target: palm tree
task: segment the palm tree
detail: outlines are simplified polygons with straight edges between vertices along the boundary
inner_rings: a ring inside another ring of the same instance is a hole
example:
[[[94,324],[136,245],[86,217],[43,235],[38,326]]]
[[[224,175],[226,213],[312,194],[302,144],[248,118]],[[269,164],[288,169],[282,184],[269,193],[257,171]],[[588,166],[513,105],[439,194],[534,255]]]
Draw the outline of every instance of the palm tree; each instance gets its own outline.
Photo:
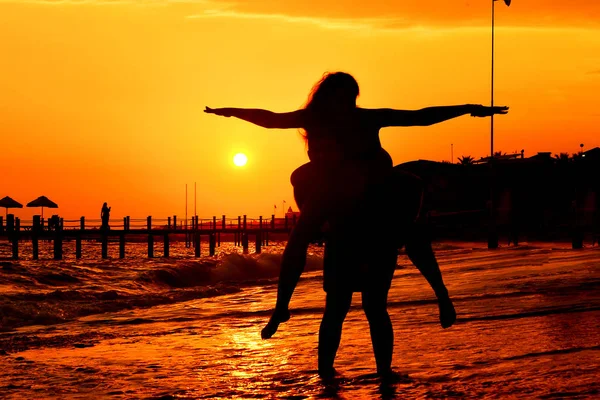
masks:
[[[557,162],[563,164],[563,163],[567,163],[570,161],[570,157],[568,152],[562,152],[559,154],[555,154],[554,157],[555,158]]]
[[[470,156],[463,156],[458,158],[459,164],[464,165],[472,165],[475,159]]]

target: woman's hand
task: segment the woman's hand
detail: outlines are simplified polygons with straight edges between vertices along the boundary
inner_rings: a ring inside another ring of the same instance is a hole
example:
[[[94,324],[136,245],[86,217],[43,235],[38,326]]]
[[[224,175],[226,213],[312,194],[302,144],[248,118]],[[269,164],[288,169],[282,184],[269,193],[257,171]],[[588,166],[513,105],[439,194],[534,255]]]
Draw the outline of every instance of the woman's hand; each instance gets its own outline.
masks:
[[[495,114],[507,114],[509,107],[505,106],[496,106],[492,107],[480,105],[470,105],[471,109],[470,114],[473,117],[487,117],[491,116]]]
[[[207,107],[206,106],[204,112],[207,113],[225,117],[230,117],[232,116],[231,109],[227,108],[218,108],[214,109]]]

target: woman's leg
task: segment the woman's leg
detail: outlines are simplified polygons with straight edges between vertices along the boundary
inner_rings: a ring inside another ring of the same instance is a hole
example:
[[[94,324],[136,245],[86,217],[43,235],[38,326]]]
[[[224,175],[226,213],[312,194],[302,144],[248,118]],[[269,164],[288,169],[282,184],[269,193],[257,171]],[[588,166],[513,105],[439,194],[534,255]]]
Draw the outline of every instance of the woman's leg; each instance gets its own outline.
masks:
[[[279,279],[276,305],[272,317],[261,333],[262,339],[268,339],[277,331],[279,324],[289,320],[289,303],[305,266],[308,247],[312,240],[322,228],[333,203],[328,197],[328,188],[324,177],[318,174],[318,168],[312,163],[306,163],[292,173],[291,181],[294,187],[294,194],[301,213],[291,233],[283,253]]]
[[[306,255],[311,239],[315,236],[315,232],[319,231],[326,219],[326,207],[320,202],[318,198],[311,198],[306,200],[301,214],[293,228],[283,253],[279,278],[276,305],[274,311],[270,320],[261,333],[262,339],[268,339],[276,332],[280,323],[285,322],[289,319],[289,303],[306,264]]]
[[[401,243],[405,244],[407,256],[428,282],[437,296],[440,314],[440,322],[443,328],[447,328],[453,325],[456,319],[456,313],[445,286],[439,266],[432,248],[431,238],[425,225],[418,221],[422,211],[424,192],[424,184],[419,177],[400,170],[394,170],[394,185],[398,188],[395,193],[399,193],[401,203],[399,221],[399,226],[407,226],[401,233]]]
[[[263,339],[270,338],[276,331],[280,323],[287,321],[289,317],[288,305],[306,263],[306,254],[309,245],[319,232],[327,220],[335,215],[349,212],[364,190],[365,174],[359,166],[351,164],[337,167],[326,167],[310,162],[298,168],[291,177],[301,214],[293,229],[283,254],[279,281],[276,307],[270,321],[261,333]]]
[[[410,260],[426,279],[434,291],[438,300],[440,322],[443,328],[447,328],[453,325],[456,320],[456,312],[444,283],[440,269],[431,245],[431,241],[423,225],[416,223],[410,231],[406,243],[406,253]]]
[[[318,359],[318,370],[321,377],[327,378],[332,377],[335,371],[333,367],[336,354],[340,343],[343,323],[351,305],[352,297],[352,291],[339,291],[327,292],[325,310],[319,332]]]

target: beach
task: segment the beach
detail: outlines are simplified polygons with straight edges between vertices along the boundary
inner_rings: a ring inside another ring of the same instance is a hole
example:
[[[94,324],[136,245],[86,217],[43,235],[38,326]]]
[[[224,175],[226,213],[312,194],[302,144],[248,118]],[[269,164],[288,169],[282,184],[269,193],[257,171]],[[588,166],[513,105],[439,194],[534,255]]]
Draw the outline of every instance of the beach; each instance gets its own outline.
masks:
[[[382,383],[376,376],[367,321],[360,307],[360,294],[356,294],[346,321],[335,366],[339,374],[333,382],[324,382],[316,375],[317,334],[325,298],[322,288],[322,247],[311,247],[307,268],[291,303],[292,318],[269,340],[261,340],[260,332],[274,303],[283,242],[263,248],[263,253],[246,255],[229,243],[222,244],[216,257],[193,258],[193,249],[186,249],[182,243],[174,243],[170,259],[145,259],[146,244],[132,244],[125,260],[117,260],[117,249],[110,247],[110,260],[100,260],[100,243],[86,243],[85,258],[77,261],[66,243],[64,261],[52,261],[50,245],[40,247],[40,261],[27,260],[28,250],[23,249],[24,260],[8,261],[10,248],[0,247],[0,383],[1,399],[92,398],[136,399],[253,398],[596,398],[600,393],[600,248],[571,249],[568,243],[525,243],[520,246],[488,250],[484,243],[447,242],[434,245],[446,283],[457,310],[458,322],[447,330],[440,327],[434,293],[404,254],[400,254],[389,298],[389,309],[395,332],[394,369],[403,376],[398,382]]]

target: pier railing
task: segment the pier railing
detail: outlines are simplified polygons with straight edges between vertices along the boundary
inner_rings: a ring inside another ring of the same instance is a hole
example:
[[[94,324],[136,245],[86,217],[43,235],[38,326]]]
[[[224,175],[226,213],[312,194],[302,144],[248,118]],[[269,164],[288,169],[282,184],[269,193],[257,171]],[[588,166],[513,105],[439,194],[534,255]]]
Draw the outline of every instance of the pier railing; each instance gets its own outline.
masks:
[[[243,229],[281,229],[288,230],[295,225],[296,215],[283,218],[268,217],[250,218],[244,215],[235,218],[219,217],[206,218],[192,217],[187,219],[180,219],[176,216],[164,218],[154,218],[150,216],[146,218],[138,218],[132,219],[128,216],[121,219],[110,219],[108,225],[111,230],[139,231],[156,230],[209,230],[232,231]],[[55,219],[50,218],[44,219],[22,220],[17,217],[12,221],[6,221],[0,215],[0,235],[11,228],[27,232],[35,229],[41,231],[53,231],[58,228],[64,231],[85,230],[101,230],[103,226],[101,219],[87,219],[83,216],[79,219],[65,219],[61,218]]]
[[[45,220],[36,215],[32,220],[21,220],[11,215],[5,220],[0,216],[0,238],[6,237],[12,244],[12,259],[19,259],[19,241],[32,241],[33,259],[39,259],[39,240],[50,240],[54,242],[54,259],[62,259],[63,253],[62,240],[76,240],[76,258],[82,258],[82,240],[96,240],[102,242],[102,258],[108,258],[108,243],[110,238],[119,238],[119,258],[125,258],[126,236],[139,235],[146,235],[148,244],[148,257],[154,257],[154,246],[155,236],[162,237],[165,257],[169,257],[170,243],[170,235],[178,235],[178,239],[184,239],[187,247],[195,247],[195,256],[200,257],[201,237],[206,236],[209,244],[209,255],[214,256],[216,247],[220,246],[222,233],[233,235],[234,245],[243,247],[244,253],[248,252],[249,236],[255,237],[255,248],[257,253],[261,253],[261,247],[269,243],[269,234],[280,233],[288,234],[296,223],[296,214],[277,219],[273,214],[270,218],[249,218],[245,215],[234,218],[221,217],[203,218],[196,216],[181,220],[176,216],[158,219],[152,217],[132,219],[128,216],[118,220],[109,220],[106,226],[101,219],[65,219],[54,216]]]

